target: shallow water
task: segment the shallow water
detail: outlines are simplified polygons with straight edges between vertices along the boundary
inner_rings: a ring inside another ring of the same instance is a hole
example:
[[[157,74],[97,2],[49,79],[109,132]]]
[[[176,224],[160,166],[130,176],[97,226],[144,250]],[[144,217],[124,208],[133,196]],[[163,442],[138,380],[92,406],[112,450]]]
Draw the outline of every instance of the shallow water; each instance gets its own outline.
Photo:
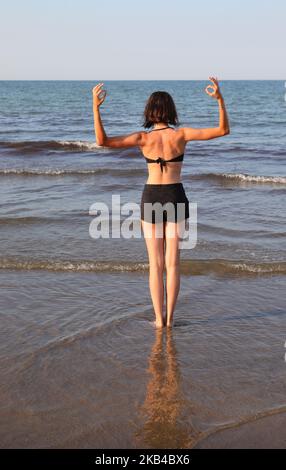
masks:
[[[1,315],[2,327],[0,371],[3,379],[1,390],[1,420],[0,439],[2,447],[30,447],[176,448],[188,448],[193,446],[206,436],[227,425],[236,426],[242,422],[252,421],[257,414],[267,415],[285,409],[285,279],[279,276],[244,279],[239,277],[219,279],[212,275],[191,277],[183,276],[180,298],[177,308],[174,326],[171,331],[157,331],[152,324],[152,311],[146,289],[147,275],[119,274],[49,273],[7,271],[1,273]],[[116,304],[113,299],[116,291]]]

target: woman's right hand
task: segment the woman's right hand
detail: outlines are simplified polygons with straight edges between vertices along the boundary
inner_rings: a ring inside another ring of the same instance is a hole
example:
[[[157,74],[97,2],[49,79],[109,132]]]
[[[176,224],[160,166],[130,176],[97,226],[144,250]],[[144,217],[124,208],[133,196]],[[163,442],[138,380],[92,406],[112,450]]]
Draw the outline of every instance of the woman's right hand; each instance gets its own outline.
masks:
[[[212,77],[209,77],[209,79],[213,84],[214,85],[209,85],[205,88],[205,92],[210,96],[214,98],[218,99],[222,98],[222,95],[220,91],[218,81],[216,76],[216,78]],[[212,92],[211,92],[207,89],[212,89]]]

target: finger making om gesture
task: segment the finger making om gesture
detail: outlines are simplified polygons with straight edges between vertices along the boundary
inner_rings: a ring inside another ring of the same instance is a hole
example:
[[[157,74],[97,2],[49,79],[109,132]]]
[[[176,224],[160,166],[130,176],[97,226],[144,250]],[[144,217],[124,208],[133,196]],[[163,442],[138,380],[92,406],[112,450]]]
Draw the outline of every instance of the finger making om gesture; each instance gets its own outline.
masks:
[[[214,85],[210,85],[210,84],[205,88],[205,92],[210,96],[217,99],[221,98],[222,96],[220,91],[218,81],[216,76],[216,78],[211,76],[209,79],[213,84]],[[210,88],[213,91],[209,91]]]
[[[104,101],[107,93],[107,91],[102,89],[103,83],[99,83],[92,89],[93,97],[94,104],[99,107]]]

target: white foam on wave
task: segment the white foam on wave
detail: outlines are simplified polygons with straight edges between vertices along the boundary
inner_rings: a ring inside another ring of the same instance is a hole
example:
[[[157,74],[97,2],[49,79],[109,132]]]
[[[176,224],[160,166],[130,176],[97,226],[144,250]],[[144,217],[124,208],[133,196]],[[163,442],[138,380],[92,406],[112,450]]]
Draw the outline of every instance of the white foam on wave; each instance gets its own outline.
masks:
[[[252,264],[242,263],[231,263],[231,266],[236,270],[244,272],[259,273],[285,273],[285,262],[284,264],[274,263],[271,265],[271,263],[263,265],[256,264],[256,265]]]
[[[233,179],[248,182],[267,183],[271,183],[286,184],[286,177],[284,176],[266,176],[250,175],[241,173],[235,174],[237,173],[224,173],[220,175],[226,178]]]
[[[48,259],[44,260],[32,259],[0,258],[0,269],[25,270],[66,271],[77,272],[144,272],[148,270],[149,266],[148,262],[129,262],[116,260],[110,261],[71,260],[52,260]],[[189,275],[192,274],[207,274],[213,272],[220,274],[229,274],[233,273],[246,274],[253,274],[257,275],[262,274],[286,274],[286,262],[254,263],[225,260],[211,259],[198,259],[196,260],[186,260],[182,262],[182,273]]]
[[[58,141],[59,144],[65,147],[69,147],[73,148],[77,147],[80,149],[85,150],[102,149],[105,147],[101,146],[100,146],[94,142],[84,141]]]
[[[9,168],[5,169],[0,169],[0,175],[49,175],[53,176],[62,175],[74,175],[78,174],[81,175],[96,174],[103,171],[100,169],[93,169],[95,170],[89,169],[85,170],[53,169],[46,169],[28,168],[20,169]]]
[[[0,261],[0,269],[29,270],[65,271],[84,272],[129,272],[144,271],[148,269],[148,264],[143,262],[106,262],[102,261],[94,262],[86,260],[86,261],[51,260],[21,259],[16,259],[2,258]]]

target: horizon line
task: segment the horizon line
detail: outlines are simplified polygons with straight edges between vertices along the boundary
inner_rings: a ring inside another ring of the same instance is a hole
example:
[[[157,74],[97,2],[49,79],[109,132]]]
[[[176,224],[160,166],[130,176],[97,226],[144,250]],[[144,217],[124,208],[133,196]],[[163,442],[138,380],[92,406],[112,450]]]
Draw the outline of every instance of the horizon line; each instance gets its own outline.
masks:
[[[0,81],[90,81],[95,82],[100,81],[98,82],[104,81],[108,82],[113,81],[208,81],[208,78],[192,79],[104,79],[106,80],[98,79],[37,79],[29,78],[27,79],[0,79]],[[285,81],[286,83],[286,78],[245,78],[229,79],[219,78],[218,81]]]

